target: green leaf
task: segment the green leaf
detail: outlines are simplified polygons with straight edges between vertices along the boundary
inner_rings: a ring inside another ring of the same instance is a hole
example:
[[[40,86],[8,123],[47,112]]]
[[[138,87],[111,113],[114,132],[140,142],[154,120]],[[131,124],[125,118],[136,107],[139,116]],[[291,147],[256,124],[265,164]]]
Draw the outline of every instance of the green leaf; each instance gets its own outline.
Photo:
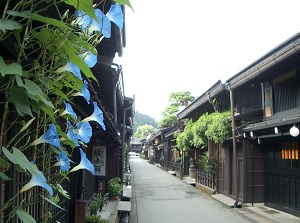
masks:
[[[52,90],[52,93],[68,101],[69,101],[69,99],[66,94],[65,94],[60,90],[56,88]]]
[[[43,93],[41,89],[37,84],[30,80],[26,79],[24,80],[25,82],[24,87],[25,87],[30,97],[35,100],[39,99],[38,101],[40,100],[50,107],[53,108],[55,108],[50,100],[47,100],[47,96]],[[37,96],[37,98],[36,97],[31,97],[32,96]]]
[[[34,13],[32,15],[32,19],[38,21],[55,26],[60,27],[62,28],[71,30],[71,28],[69,27],[64,23],[58,20],[51,18],[42,16],[38,14]]]
[[[88,15],[93,18],[93,19],[98,20],[94,12],[93,1],[91,0],[63,0],[66,4],[71,5],[76,9],[78,10],[82,10]]]
[[[57,125],[56,123],[55,127],[56,126],[57,133],[64,139],[66,139],[62,141],[63,144],[71,146],[73,148],[77,147],[76,146],[75,143],[71,140],[69,138],[66,133],[63,132],[60,126],[61,125]]]
[[[27,114],[33,117],[33,115],[31,111],[29,100],[29,98],[27,94],[25,89],[21,87],[15,87],[17,88],[13,88],[9,93],[11,99],[19,115],[23,117]]]
[[[69,191],[64,190],[62,186],[60,185],[62,184],[57,184],[57,189],[59,193],[65,197],[65,198],[70,199],[68,192]]]
[[[12,179],[8,177],[8,176],[1,172],[0,173],[0,181],[4,181],[3,182],[7,181],[12,180]]]
[[[8,170],[10,166],[9,162],[8,162],[2,158],[0,156],[0,167],[2,171],[4,171]]]
[[[22,25],[20,23],[13,20],[7,19],[0,19],[0,30],[4,31],[5,33],[5,30],[12,30],[21,29],[22,27]]]
[[[28,128],[35,119],[35,117],[34,117],[26,123],[20,130],[19,132],[21,133],[22,132]]]
[[[16,214],[21,221],[25,223],[36,223],[36,222],[32,216],[23,209],[19,207],[16,211]]]
[[[17,41],[18,45],[22,44],[21,43],[21,34],[22,30],[20,29],[16,29],[18,30],[14,30],[13,33]]]
[[[51,121],[52,122],[56,122],[55,118],[54,117],[54,110],[50,107],[46,105],[44,105],[46,104],[40,101],[40,102],[35,101],[31,101],[32,110],[35,112],[39,112],[41,110],[44,112],[50,117]]]
[[[17,16],[25,18],[30,18],[31,16],[31,11],[29,10],[22,11],[18,12],[20,11],[7,10],[7,11],[6,13],[13,16]]]
[[[69,72],[65,72],[67,73],[67,77],[61,80],[64,86],[74,90],[77,91],[81,91],[83,84],[82,80],[79,80],[76,76]]]
[[[2,147],[2,150],[5,156],[13,163],[17,165],[20,165],[23,169],[27,170],[33,175],[40,175],[40,173],[36,165],[35,164],[31,164],[25,155],[18,149],[14,147],[13,148],[13,153],[11,153],[4,147]]]
[[[41,196],[42,198],[54,206],[62,210],[67,211],[55,203],[51,200],[43,196]]]
[[[114,0],[115,2],[120,4],[122,5],[126,5],[129,6],[134,12],[134,10],[129,0]]]
[[[20,65],[16,63],[12,63],[8,65],[6,64],[5,63],[2,56],[0,56],[0,73],[1,73],[3,77],[4,76],[7,74],[17,74],[21,76],[22,76],[22,69],[21,65]]]
[[[33,32],[33,35],[41,42],[45,44],[45,42],[46,44],[51,35],[52,38],[52,34],[50,30],[45,28],[43,28],[39,31],[41,32]]]
[[[82,72],[84,73],[87,78],[91,78],[95,80],[98,84],[98,82],[96,78],[93,74],[90,69],[81,57],[72,52],[73,51],[66,47],[65,48],[66,52],[69,57],[70,61],[77,65]]]

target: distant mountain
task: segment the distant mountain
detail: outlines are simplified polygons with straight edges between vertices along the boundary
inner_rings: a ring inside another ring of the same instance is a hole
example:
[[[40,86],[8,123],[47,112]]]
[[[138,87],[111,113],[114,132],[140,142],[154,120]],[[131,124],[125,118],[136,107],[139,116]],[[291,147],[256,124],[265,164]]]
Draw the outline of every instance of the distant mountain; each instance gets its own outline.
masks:
[[[134,115],[133,121],[134,125],[133,126],[133,134],[134,134],[139,126],[142,126],[146,124],[150,125],[158,129],[159,127],[158,121],[157,123],[154,118],[152,118],[149,116],[145,114],[139,113],[137,110]]]

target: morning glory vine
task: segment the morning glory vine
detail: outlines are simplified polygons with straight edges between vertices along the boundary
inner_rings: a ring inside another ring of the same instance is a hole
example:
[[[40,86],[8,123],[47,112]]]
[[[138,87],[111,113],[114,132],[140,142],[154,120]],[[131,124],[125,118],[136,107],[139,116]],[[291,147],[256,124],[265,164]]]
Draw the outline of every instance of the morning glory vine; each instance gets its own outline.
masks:
[[[0,22],[0,43],[12,39],[16,46],[10,56],[0,53],[0,72],[1,84],[0,89],[1,105],[0,151],[0,181],[5,182],[10,182],[13,176],[10,170],[15,170],[27,180],[16,193],[12,195],[0,209],[0,213],[4,211],[6,222],[16,217],[25,222],[37,222],[27,209],[29,200],[38,200],[42,205],[39,222],[46,222],[53,217],[50,211],[52,206],[59,207],[59,197],[70,198],[62,183],[75,171],[86,170],[93,174],[95,173],[94,167],[82,148],[86,148],[92,137],[92,125],[99,125],[104,132],[106,128],[103,113],[96,102],[91,100],[91,95],[89,91],[89,83],[97,80],[91,70],[97,63],[98,59],[97,45],[101,44],[102,38],[111,38],[111,22],[121,29],[123,29],[124,19],[121,4],[133,8],[128,0],[116,0],[107,13],[103,13],[102,9],[94,6],[92,0],[80,1],[79,5],[77,0],[64,0],[56,2],[44,0],[38,1],[32,0],[16,1],[4,0],[4,7]],[[94,109],[91,115],[80,120],[74,109],[76,102],[75,97],[84,97],[86,104]],[[80,162],[71,161],[75,152],[80,152]],[[27,200],[21,201],[17,196],[28,192]],[[60,7],[67,10],[63,13],[59,12]],[[29,192],[38,188],[38,194]],[[47,13],[48,9],[52,13]]]

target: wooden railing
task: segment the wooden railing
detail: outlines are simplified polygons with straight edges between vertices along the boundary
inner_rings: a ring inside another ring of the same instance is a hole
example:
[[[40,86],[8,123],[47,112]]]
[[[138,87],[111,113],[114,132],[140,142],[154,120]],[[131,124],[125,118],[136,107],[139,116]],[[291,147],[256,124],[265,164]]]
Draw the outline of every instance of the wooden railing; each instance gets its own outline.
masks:
[[[196,182],[209,188],[213,190],[216,190],[216,179],[215,174],[213,174],[206,172],[202,169],[201,168],[197,168],[196,171]]]

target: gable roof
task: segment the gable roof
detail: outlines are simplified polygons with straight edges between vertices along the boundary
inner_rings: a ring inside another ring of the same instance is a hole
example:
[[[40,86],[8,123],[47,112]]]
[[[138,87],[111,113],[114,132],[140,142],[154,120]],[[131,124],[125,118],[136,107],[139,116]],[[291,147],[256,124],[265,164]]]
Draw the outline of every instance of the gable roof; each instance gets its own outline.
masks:
[[[227,80],[226,83],[230,85],[232,87],[230,88],[235,88],[247,82],[255,77],[260,75],[262,72],[287,58],[288,57],[298,52],[300,48],[300,32],[298,33],[279,45],[255,61],[235,75]]]
[[[177,114],[177,117],[179,120],[190,117],[194,111],[194,110],[198,108],[209,100],[208,95],[209,95],[212,97],[214,97],[221,92],[226,90],[224,85],[222,84],[220,80],[218,80],[214,85],[207,90],[207,91],[197,98],[192,102],[185,108]]]

